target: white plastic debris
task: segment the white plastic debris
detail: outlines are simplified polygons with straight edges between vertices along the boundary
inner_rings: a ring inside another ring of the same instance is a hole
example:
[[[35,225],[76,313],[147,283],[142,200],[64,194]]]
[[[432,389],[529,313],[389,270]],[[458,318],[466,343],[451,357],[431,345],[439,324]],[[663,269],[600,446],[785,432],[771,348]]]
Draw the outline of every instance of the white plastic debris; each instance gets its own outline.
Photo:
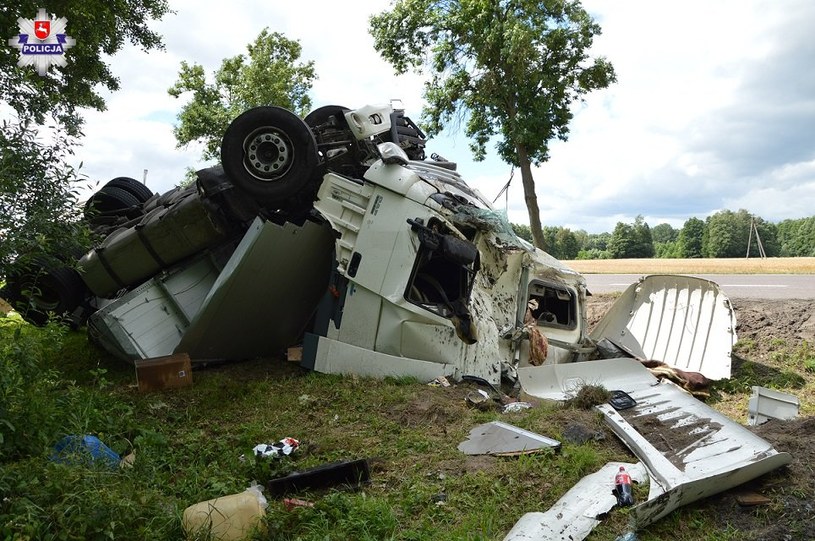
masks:
[[[276,458],[289,455],[295,451],[299,446],[299,441],[291,437],[287,437],[274,444],[258,444],[253,448],[253,452],[256,457],[263,458]]]

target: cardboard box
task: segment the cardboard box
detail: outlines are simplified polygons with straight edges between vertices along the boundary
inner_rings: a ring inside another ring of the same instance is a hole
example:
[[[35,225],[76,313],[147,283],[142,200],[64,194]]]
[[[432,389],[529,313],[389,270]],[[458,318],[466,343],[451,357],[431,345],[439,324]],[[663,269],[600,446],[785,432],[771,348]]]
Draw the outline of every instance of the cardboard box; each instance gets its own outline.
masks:
[[[190,358],[185,352],[168,356],[139,360],[135,362],[137,380],[139,392],[145,392],[173,388],[183,387],[192,385],[192,375]]]

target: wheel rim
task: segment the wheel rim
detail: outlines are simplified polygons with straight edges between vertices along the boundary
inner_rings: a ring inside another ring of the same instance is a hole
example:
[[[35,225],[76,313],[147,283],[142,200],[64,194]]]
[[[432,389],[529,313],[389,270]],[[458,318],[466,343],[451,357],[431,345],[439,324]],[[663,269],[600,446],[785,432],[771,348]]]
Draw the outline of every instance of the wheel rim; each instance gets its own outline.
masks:
[[[253,131],[244,141],[243,147],[244,153],[244,166],[250,175],[263,181],[273,181],[284,175],[291,167],[294,157],[294,150],[290,140],[286,135],[272,128],[265,127]]]

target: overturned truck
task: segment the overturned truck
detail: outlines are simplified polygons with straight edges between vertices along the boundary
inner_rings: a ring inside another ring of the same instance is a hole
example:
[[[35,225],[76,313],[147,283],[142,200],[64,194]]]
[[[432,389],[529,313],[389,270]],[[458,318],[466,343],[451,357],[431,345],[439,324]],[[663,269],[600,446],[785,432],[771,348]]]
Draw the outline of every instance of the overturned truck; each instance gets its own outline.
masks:
[[[634,355],[662,360],[680,369],[700,371],[715,380],[729,375],[729,353],[735,337],[732,309],[714,283],[678,277],[670,278],[659,289],[630,302],[648,305],[647,316],[623,306],[590,337],[586,321],[586,287],[583,277],[516,236],[506,219],[462,179],[454,164],[437,155],[425,156],[425,134],[400,110],[388,105],[351,110],[337,106],[320,107],[302,119],[280,107],[259,107],[243,113],[230,124],[222,140],[220,166],[198,171],[195,185],[157,195],[133,179],[119,176],[88,199],[85,216],[100,240],[75,266],[37,270],[41,281],[33,288],[24,279],[10,279],[14,300],[23,301],[36,322],[48,310],[69,314],[88,326],[90,336],[114,355],[130,361],[186,352],[194,362],[277,356],[289,346],[303,343],[303,366],[325,372],[350,372],[372,376],[411,375],[421,378],[475,376],[496,384],[503,375],[515,380],[520,367],[584,361],[597,356]]]
[[[302,119],[280,107],[259,107],[234,119],[223,136],[220,166],[198,171],[195,185],[156,195],[131,178],[114,178],[87,202],[87,219],[101,240],[73,266],[39,269],[36,287],[29,276],[10,277],[7,292],[36,323],[50,310],[86,323],[91,338],[116,356],[131,362],[184,352],[196,363],[278,356],[288,347],[302,344],[302,366],[319,371],[376,376],[409,375],[428,381],[439,376],[474,376],[494,385],[506,378],[530,395],[561,401],[585,385],[598,384],[629,395],[629,409],[619,412],[612,405],[599,408],[611,426],[645,465],[651,482],[651,496],[632,515],[644,526],[679,506],[748,480],[789,462],[790,458],[669,383],[660,381],[639,360],[655,361],[675,374],[694,374],[707,381],[730,377],[730,353],[736,338],[733,308],[714,282],[689,277],[656,275],[631,286],[589,335],[584,277],[517,237],[504,216],[462,179],[453,162],[425,153],[425,136],[403,111],[388,105],[351,110],[337,106],[321,107]],[[557,525],[533,513],[521,521],[510,537],[527,538]],[[588,521],[578,535],[586,535],[594,521]]]
[[[144,187],[125,178],[114,179],[89,200],[88,218],[102,241],[82,257],[69,287],[60,286],[38,298],[71,297],[78,308],[67,301],[55,303],[63,311],[84,311],[91,337],[116,356],[132,361],[185,351],[195,361],[227,360],[278,355],[284,348],[303,341],[303,365],[321,371],[379,375],[397,374],[421,377],[476,375],[494,383],[520,365],[586,360],[591,352],[585,322],[585,284],[581,276],[517,237],[504,217],[462,179],[454,164],[436,155],[426,159],[424,134],[403,112],[386,105],[355,110],[332,106],[316,109],[303,120],[279,107],[254,108],[234,120],[223,137],[220,166],[198,171],[195,186],[137,199]]]

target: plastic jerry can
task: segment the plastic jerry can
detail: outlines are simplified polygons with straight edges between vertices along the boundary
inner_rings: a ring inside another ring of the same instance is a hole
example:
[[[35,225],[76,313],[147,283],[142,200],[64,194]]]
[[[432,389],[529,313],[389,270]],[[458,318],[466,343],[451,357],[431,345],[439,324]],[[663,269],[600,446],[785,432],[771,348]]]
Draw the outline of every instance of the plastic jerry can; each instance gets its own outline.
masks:
[[[188,538],[196,538],[200,535],[204,538],[221,541],[235,541],[245,539],[259,523],[265,512],[267,502],[259,486],[254,485],[242,492],[197,503],[186,508],[183,514],[182,523]]]

